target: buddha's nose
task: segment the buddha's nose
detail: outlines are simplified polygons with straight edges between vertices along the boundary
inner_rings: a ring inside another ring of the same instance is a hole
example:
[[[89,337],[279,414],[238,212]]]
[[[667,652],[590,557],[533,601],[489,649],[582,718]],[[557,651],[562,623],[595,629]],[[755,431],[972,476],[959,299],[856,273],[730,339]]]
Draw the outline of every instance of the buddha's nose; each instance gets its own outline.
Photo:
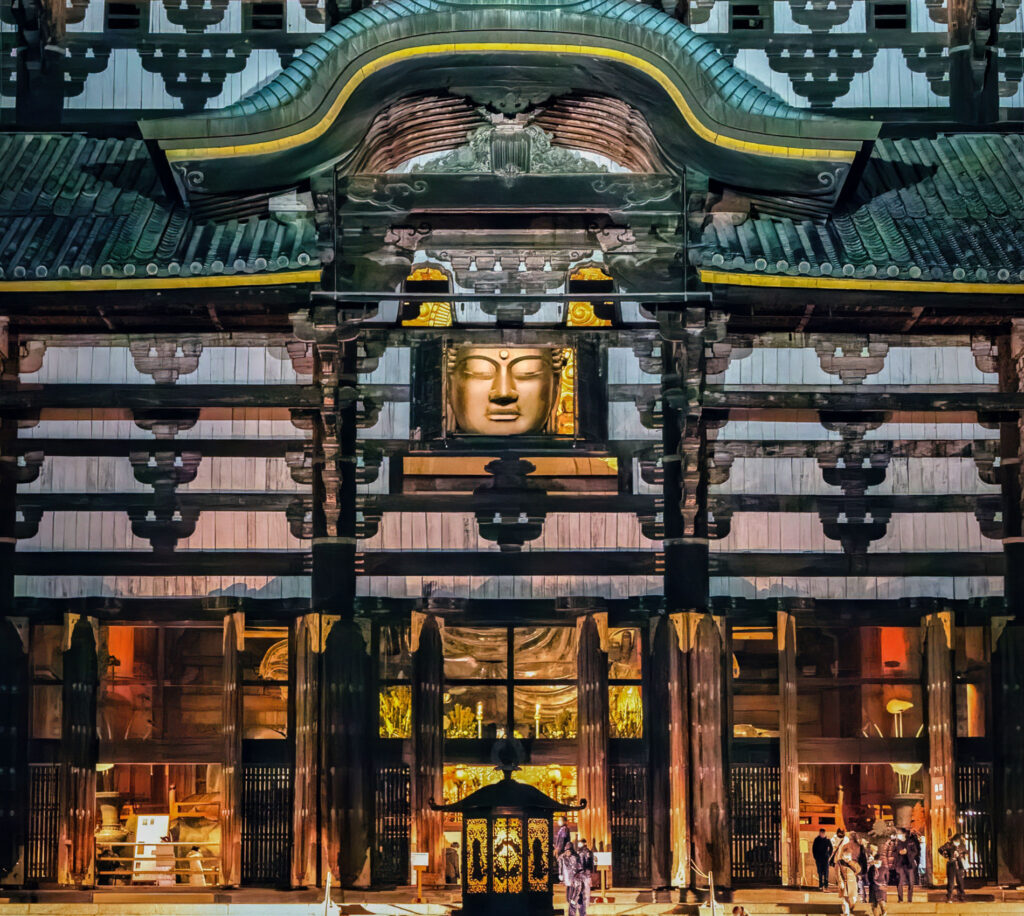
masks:
[[[518,398],[518,392],[509,371],[505,370],[499,372],[496,378],[490,394],[490,401],[500,404],[507,404],[514,403]]]

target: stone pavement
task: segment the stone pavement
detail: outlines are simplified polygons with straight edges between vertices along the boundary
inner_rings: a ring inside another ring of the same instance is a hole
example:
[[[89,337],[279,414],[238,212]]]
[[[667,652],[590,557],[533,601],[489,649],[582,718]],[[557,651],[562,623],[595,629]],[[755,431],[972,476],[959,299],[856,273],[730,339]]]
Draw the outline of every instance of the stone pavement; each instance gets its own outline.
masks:
[[[283,891],[248,889],[236,891],[146,890],[126,888],[103,891],[45,891],[0,893],[0,916],[372,916],[447,916],[459,895],[450,891],[428,891],[426,904],[413,903],[414,891],[411,887],[371,893],[348,891],[344,898],[339,893],[326,915],[321,891]],[[1024,891],[985,888],[971,890],[966,904],[945,904],[943,891],[918,892],[914,904],[891,902],[888,909],[893,916],[1024,916]],[[842,911],[834,894],[776,889],[737,890],[732,903],[718,903],[718,916],[730,916],[733,904],[743,904],[751,916],[837,916]],[[588,916],[665,916],[672,913],[687,916],[710,916],[709,906],[692,903],[677,904],[678,895],[659,894],[655,901],[651,892],[632,889],[612,889],[607,902],[593,902]],[[866,916],[870,909],[861,902],[855,911]],[[556,888],[556,908],[560,905]]]

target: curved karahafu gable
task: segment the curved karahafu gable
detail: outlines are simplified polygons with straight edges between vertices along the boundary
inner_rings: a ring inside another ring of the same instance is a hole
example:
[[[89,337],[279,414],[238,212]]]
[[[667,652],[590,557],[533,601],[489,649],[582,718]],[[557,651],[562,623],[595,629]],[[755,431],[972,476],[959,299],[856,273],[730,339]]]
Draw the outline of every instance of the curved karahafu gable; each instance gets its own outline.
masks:
[[[411,92],[437,87],[508,112],[576,91],[619,97],[641,110],[651,124],[669,167],[679,173],[687,164],[728,185],[786,197],[816,198],[826,205],[834,200],[858,154],[877,135],[878,125],[818,115],[790,107],[729,64],[712,45],[663,12],[629,0],[585,0],[556,4],[533,0],[502,4],[477,0],[455,3],[438,0],[392,0],[361,10],[320,37],[268,85],[228,108],[200,115],[142,122],[143,135],[163,148],[183,192],[224,193],[291,184],[330,164],[345,165],[379,110]]]

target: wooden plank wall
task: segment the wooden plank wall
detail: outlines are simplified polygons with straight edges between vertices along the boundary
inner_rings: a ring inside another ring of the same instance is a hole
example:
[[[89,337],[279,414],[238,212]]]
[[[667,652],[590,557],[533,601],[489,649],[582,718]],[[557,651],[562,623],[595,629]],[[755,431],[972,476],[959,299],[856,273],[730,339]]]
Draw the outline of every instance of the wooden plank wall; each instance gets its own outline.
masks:
[[[47,564],[48,574],[26,573],[17,577],[17,595],[37,598],[206,596],[216,594],[256,595],[269,598],[309,597],[309,580],[303,575],[253,575],[252,565],[263,555],[304,557],[310,546],[290,524],[286,510],[293,501],[301,505],[310,498],[310,487],[291,474],[310,432],[293,425],[288,407],[260,406],[260,388],[273,384],[275,392],[310,383],[310,376],[296,371],[280,336],[209,334],[183,338],[167,357],[166,338],[152,339],[105,335],[46,338],[42,363],[20,377],[24,385],[58,393],[76,385],[98,385],[105,395],[128,385],[152,387],[155,406],[165,394],[204,384],[215,403],[219,386],[244,386],[254,407],[202,406],[184,416],[181,428],[157,430],[129,408],[43,408],[20,429],[23,451],[40,451],[44,457],[37,477],[19,484],[19,518],[23,523],[42,507],[34,528],[25,525],[17,550],[27,559]],[[179,506],[199,507],[193,530],[185,530],[168,556],[142,574],[125,573],[125,555],[138,556],[141,564],[154,555],[146,526],[134,531],[130,508],[145,510],[155,491],[147,474],[165,451],[180,455],[176,465],[193,467],[173,490]],[[120,557],[118,572],[61,573],[62,565],[86,554]],[[221,569],[188,576],[189,553],[214,551]],[[164,357],[181,370],[174,383],[156,381],[154,367],[159,365],[158,342]]]
[[[712,596],[746,597],[895,598],[918,596],[973,598],[1002,595],[1002,576],[993,573],[1003,554],[997,523],[983,531],[979,516],[999,498],[1000,488],[982,479],[986,458],[998,444],[999,430],[982,427],[971,412],[898,412],[878,418],[859,434],[834,422],[826,429],[814,412],[777,409],[734,410],[711,444],[717,466],[728,466],[727,478],[710,487],[710,505],[731,508],[727,534],[711,542]],[[822,342],[796,337],[787,342],[762,338],[709,382],[718,391],[772,392],[784,399],[787,392],[929,394],[997,391],[997,375],[978,368],[968,338],[932,339],[903,338],[891,342],[882,365],[875,364],[859,383],[824,370],[830,355]],[[825,531],[824,519],[845,507],[843,489],[825,480],[825,467],[840,465],[868,460],[883,467],[885,473],[865,490],[868,514],[873,506],[885,524],[884,533],[867,543],[866,555],[838,574],[823,558],[844,553],[843,544]],[[760,557],[782,554],[798,563],[799,575],[766,575]],[[876,556],[902,556],[905,569],[872,574]],[[846,354],[857,354],[865,341],[848,338]]]

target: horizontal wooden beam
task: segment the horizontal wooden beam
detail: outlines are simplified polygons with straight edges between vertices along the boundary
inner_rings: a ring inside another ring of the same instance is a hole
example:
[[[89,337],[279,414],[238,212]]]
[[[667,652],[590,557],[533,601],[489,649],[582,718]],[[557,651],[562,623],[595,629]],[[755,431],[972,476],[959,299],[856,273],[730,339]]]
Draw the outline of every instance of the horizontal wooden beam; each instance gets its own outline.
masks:
[[[801,512],[810,513],[837,508],[841,510],[852,499],[856,499],[858,507],[874,514],[883,513],[916,513],[973,512],[981,499],[1000,501],[1002,497],[998,491],[988,494],[961,494],[871,495],[864,497],[846,497],[836,488],[835,495],[779,494],[713,494],[709,496],[709,505],[712,510],[716,507],[728,508],[734,512]]]
[[[97,438],[21,438],[15,441],[17,454],[40,450],[48,457],[128,457],[131,453],[151,451],[179,453],[186,451],[197,452],[204,457],[284,457],[290,452],[301,451],[310,440],[298,439],[262,439],[258,438],[216,439],[181,438],[170,440],[163,440],[149,437],[109,439]]]
[[[724,389],[719,386],[708,386],[703,398],[703,406],[722,409],[784,409],[871,413],[896,411],[909,412],[938,412],[961,411],[992,413],[1006,413],[1024,411],[1024,393],[1001,392],[988,385],[966,386],[929,392],[914,388],[863,385],[852,391],[833,391],[824,386],[809,390],[805,387],[750,389]]]
[[[0,399],[0,410],[78,409],[82,408],[181,409],[217,406],[242,408],[277,407],[314,408],[322,404],[322,392],[317,386],[280,384],[249,385],[243,384],[176,384],[172,385],[140,384],[115,385],[83,383],[79,384],[46,384],[35,386],[22,386],[17,390],[5,391]]]
[[[928,763],[928,738],[852,738],[824,737],[820,738],[805,738],[798,741],[797,754],[800,765],[856,764]]]
[[[168,552],[139,551],[22,551],[15,554],[15,572],[19,575],[107,576],[116,575],[162,576],[217,575],[257,576],[295,576],[308,574],[310,553],[297,551],[195,550]]]
[[[844,553],[798,553],[758,552],[712,553],[709,560],[709,575],[717,577],[900,577],[1002,576],[1006,568],[1002,550],[990,552],[965,552],[959,551],[937,552],[873,553],[854,558]]]

